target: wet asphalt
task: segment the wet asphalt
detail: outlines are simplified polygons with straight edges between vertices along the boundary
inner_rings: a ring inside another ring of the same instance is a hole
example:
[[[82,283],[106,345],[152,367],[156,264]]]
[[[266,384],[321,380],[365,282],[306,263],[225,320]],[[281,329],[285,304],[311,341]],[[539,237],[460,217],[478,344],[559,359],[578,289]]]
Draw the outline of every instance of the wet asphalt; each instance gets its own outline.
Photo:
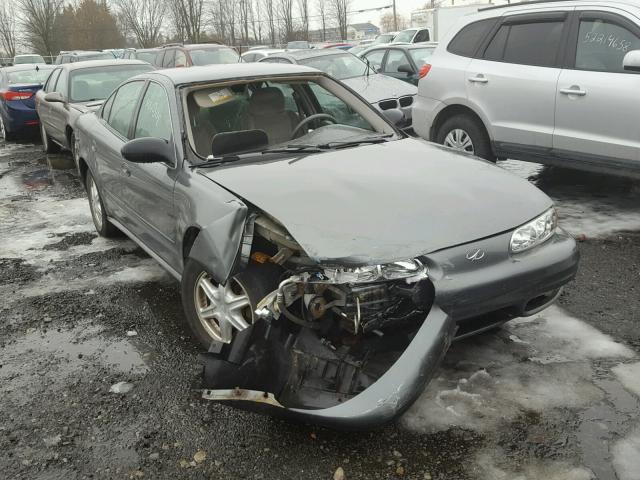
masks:
[[[46,156],[29,139],[18,144],[0,144],[0,464],[0,479],[140,478],[247,479],[334,479],[423,479],[631,480],[640,478],[640,332],[640,182],[510,161],[499,165],[534,182],[557,201],[563,226],[578,238],[583,261],[577,279],[566,288],[558,305],[532,319],[514,322],[501,329],[453,345],[437,378],[404,417],[386,428],[364,433],[345,433],[291,423],[203,401],[198,394],[200,367],[197,351],[183,325],[178,285],[136,246],[125,238],[106,241],[95,236],[86,199],[68,155]],[[133,387],[124,394],[109,391],[121,381]]]

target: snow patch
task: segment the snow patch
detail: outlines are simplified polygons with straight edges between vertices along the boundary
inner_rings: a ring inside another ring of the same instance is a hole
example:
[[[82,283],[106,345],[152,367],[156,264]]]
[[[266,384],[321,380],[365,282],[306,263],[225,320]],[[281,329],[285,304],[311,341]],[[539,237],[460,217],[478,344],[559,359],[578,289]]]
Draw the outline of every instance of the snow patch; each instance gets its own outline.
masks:
[[[636,429],[632,434],[616,443],[612,448],[613,460],[613,464],[619,480],[636,480],[640,479],[640,429]]]
[[[634,363],[632,364],[620,364],[612,369],[613,372],[626,389],[640,397],[640,363]],[[640,479],[640,468],[639,471],[638,469]]]

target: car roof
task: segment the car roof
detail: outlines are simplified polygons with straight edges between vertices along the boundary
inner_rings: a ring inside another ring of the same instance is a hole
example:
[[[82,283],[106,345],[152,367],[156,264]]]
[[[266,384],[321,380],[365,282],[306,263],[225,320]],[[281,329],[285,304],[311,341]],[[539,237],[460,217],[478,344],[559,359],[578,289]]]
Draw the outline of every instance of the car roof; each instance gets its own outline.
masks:
[[[112,60],[108,59],[102,60],[92,60],[80,62],[69,63],[57,65],[57,67],[60,67],[70,71],[75,70],[96,67],[112,66],[135,65],[149,65],[148,63],[141,60],[137,60],[131,59],[132,60],[118,59],[114,59]]]
[[[44,68],[50,70],[56,67],[56,65],[52,65],[41,63],[33,63],[31,64],[23,64],[7,67],[3,67],[1,70],[5,72],[11,72],[27,70],[34,69],[37,67],[40,69]]]
[[[289,74],[293,75],[306,74],[319,74],[323,73],[315,69],[303,66],[272,63],[235,63],[231,64],[221,64],[205,66],[195,66],[187,68],[176,68],[151,71],[141,76],[162,76],[167,78],[175,85],[180,85],[198,83],[248,79],[255,77],[285,75]]]
[[[408,50],[418,49],[425,48],[435,48],[438,46],[438,42],[431,42],[409,43],[402,42],[400,43],[393,43],[377,45],[369,47],[368,50],[387,49],[392,48]]]
[[[25,57],[42,57],[41,55],[34,53],[30,53],[32,54],[18,54],[14,56],[14,58]]]
[[[293,60],[300,60],[331,55],[344,55],[349,53],[341,50],[326,48],[328,49],[315,49],[293,50],[288,50],[284,52],[277,54],[272,55],[272,57],[282,57],[289,58]]]
[[[215,43],[202,43],[200,44],[187,44],[183,45],[183,48],[190,50],[190,49],[205,48],[203,47],[210,48],[212,47],[217,48],[232,48],[226,45]]]

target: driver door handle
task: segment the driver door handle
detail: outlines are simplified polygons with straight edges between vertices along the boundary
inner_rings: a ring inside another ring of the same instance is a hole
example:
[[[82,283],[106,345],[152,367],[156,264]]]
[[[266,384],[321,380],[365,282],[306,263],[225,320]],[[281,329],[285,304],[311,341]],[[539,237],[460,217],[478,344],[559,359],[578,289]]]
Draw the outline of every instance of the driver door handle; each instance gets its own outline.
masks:
[[[485,84],[489,82],[489,81],[483,74],[479,74],[474,77],[471,77],[467,80],[472,83],[476,83]]]
[[[570,88],[564,88],[560,89],[560,93],[566,95],[586,96],[587,92],[584,90],[580,89],[580,87],[574,86]]]

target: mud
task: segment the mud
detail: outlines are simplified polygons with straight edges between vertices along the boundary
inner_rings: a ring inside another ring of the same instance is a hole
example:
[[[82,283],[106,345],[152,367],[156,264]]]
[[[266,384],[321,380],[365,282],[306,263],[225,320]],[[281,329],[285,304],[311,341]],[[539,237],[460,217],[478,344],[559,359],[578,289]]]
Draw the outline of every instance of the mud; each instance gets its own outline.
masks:
[[[146,478],[234,479],[331,478],[339,466],[349,479],[542,479],[546,480],[633,479],[640,456],[640,385],[636,377],[640,352],[638,279],[640,274],[639,189],[636,182],[503,161],[502,166],[531,179],[557,200],[564,226],[581,239],[582,266],[576,281],[567,288],[558,305],[531,319],[513,321],[502,329],[453,345],[436,380],[408,413],[394,425],[368,433],[344,433],[289,423],[201,401],[196,390],[200,373],[198,354],[183,324],[178,285],[128,239],[107,240],[96,237],[83,190],[65,155],[47,159],[35,144],[0,144],[0,428],[0,477],[15,479]],[[127,393],[110,393],[111,386],[123,381],[133,385]]]

